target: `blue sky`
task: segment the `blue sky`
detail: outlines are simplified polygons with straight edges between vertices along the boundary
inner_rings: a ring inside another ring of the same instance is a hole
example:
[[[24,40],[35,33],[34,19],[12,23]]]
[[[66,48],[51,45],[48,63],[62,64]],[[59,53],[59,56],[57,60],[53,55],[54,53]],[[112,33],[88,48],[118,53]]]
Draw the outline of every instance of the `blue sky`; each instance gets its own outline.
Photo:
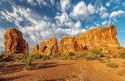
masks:
[[[30,48],[37,43],[39,44],[42,40],[46,40],[51,37],[55,37],[59,39],[64,36],[74,35],[76,36],[83,32],[84,32],[89,29],[96,27],[102,27],[106,25],[111,24],[115,25],[117,30],[117,38],[119,41],[121,45],[125,47],[125,0],[0,0],[0,45],[0,49],[4,48],[4,41],[3,36],[5,32],[6,28],[11,27],[19,29],[23,33],[23,37],[26,39],[30,46]]]

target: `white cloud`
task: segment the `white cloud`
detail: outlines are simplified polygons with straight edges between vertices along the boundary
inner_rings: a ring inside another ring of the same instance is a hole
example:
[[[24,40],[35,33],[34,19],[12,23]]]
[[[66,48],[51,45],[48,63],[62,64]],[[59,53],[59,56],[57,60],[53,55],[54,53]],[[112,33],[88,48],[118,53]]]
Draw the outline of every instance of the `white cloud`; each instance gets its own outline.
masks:
[[[55,0],[50,0],[50,3],[53,5],[55,5]]]
[[[86,20],[90,19],[90,16],[96,12],[94,11],[96,11],[94,7],[91,3],[88,5],[87,5],[82,1],[80,2],[74,7],[72,12],[70,13],[71,17],[75,18],[76,19]]]
[[[110,18],[114,18],[119,17],[123,15],[125,15],[125,12],[121,10],[117,10],[119,11],[113,11],[110,16]]]
[[[102,21],[102,26],[108,25],[108,21],[107,20],[103,22]]]
[[[70,0],[61,0],[60,3],[62,11],[63,12],[64,12],[69,9],[69,8],[71,4],[70,5]]]
[[[4,37],[5,29],[1,28],[0,29],[0,50],[3,50],[4,46]]]
[[[108,3],[107,1],[106,6],[109,7],[110,5],[109,1]]]
[[[108,15],[107,10],[104,6],[101,6],[99,9],[99,15],[100,15],[102,19],[104,19],[108,17],[109,17],[109,13]]]
[[[56,23],[51,23],[53,22],[49,21],[49,18],[45,16],[43,17],[42,17],[28,8],[26,8],[19,6],[13,6],[12,12],[11,12],[7,10],[2,11],[0,14],[5,17],[5,19],[9,21],[10,22],[14,22],[14,23],[18,28],[18,29],[22,31],[24,37],[28,42],[31,48],[34,44],[39,43],[43,40],[45,40],[51,37],[55,37],[59,39],[63,36],[74,35],[78,35],[80,33],[85,31],[85,29],[82,29],[81,23],[80,21],[74,22],[70,19],[68,14],[65,12],[61,13],[63,14],[59,14],[54,18],[56,19]],[[21,24],[20,26],[21,22],[24,22],[27,21],[26,25],[22,26]],[[28,24],[29,23],[31,24]],[[66,27],[63,27],[64,26]]]

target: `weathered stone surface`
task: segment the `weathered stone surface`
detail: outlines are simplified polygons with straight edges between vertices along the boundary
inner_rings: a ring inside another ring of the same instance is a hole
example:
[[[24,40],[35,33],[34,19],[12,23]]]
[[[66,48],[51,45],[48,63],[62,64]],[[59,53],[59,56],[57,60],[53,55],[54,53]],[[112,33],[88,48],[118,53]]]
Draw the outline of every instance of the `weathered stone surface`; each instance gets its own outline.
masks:
[[[4,39],[5,51],[7,54],[17,54],[22,53],[27,54],[28,52],[28,44],[25,40],[25,38],[24,40],[21,32],[22,31],[20,31],[17,29],[11,28],[7,28],[7,29],[4,35]]]
[[[60,45],[59,43],[58,49],[59,53],[66,53],[64,54],[71,52],[75,52],[73,53],[77,52],[80,52],[85,48],[80,45],[78,45],[77,41],[75,36],[65,36],[67,37],[63,37],[60,41]]]
[[[67,54],[71,52],[75,53],[79,53],[84,51],[85,50],[89,50],[100,49],[104,52],[113,51],[117,51],[118,49],[116,48],[121,48],[121,47],[116,37],[116,33],[117,34],[115,26],[111,25],[107,25],[109,26],[106,26],[102,28],[98,27],[99,28],[94,28],[86,31],[86,32],[83,33],[78,36],[66,36],[61,39],[58,46],[57,45],[57,39],[55,38],[51,38],[47,41],[42,41],[40,45],[40,48],[39,53],[42,54],[48,55],[55,54],[58,52],[59,53]]]
[[[78,43],[78,44],[83,46],[83,45],[87,46],[88,49],[97,49],[95,48],[99,49],[106,50],[114,48],[120,47],[120,45],[116,37],[116,33],[117,34],[115,26],[111,25],[107,25],[109,26],[105,26],[104,28],[95,28],[91,29],[80,35],[76,38]]]
[[[46,41],[42,41],[40,45],[40,51],[39,49],[40,53],[41,54],[47,55],[56,54],[58,52],[57,39],[55,38],[51,38]]]
[[[37,44],[33,47],[32,52],[32,54],[39,54],[39,45]]]
[[[120,45],[116,37],[116,33],[117,34],[115,26],[111,25],[107,25],[109,26],[105,26],[104,28],[94,28],[87,31],[83,33],[78,36],[74,36],[73,38],[73,36],[65,37],[62,38],[59,45],[59,52],[62,53],[76,52],[80,52],[85,49],[91,50],[96,49],[100,49],[104,51],[114,50],[116,48],[120,47]]]

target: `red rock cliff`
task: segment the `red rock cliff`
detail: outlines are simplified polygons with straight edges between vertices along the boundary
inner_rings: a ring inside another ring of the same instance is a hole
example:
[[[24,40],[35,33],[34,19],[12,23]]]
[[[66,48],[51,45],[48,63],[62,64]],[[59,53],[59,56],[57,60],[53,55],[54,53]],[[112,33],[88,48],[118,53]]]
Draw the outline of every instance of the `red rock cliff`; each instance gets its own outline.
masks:
[[[20,31],[17,29],[11,28],[7,28],[7,29],[4,35],[4,42],[5,48],[5,52],[9,54],[16,54],[21,53],[28,54],[28,44],[25,40],[25,38],[24,40],[21,32],[22,31]]]

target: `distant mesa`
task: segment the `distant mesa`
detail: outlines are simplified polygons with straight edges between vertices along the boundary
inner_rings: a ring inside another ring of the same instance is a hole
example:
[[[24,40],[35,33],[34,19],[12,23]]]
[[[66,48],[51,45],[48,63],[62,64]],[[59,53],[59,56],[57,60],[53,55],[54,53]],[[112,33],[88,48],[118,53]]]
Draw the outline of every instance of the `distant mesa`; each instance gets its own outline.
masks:
[[[17,54],[22,53],[20,54],[24,53],[22,54],[28,54],[28,44],[24,38],[23,40],[22,32],[17,29],[11,28],[7,28],[7,29],[4,35],[4,41],[5,49],[5,53],[10,54]]]
[[[59,53],[66,54],[70,52],[77,53],[84,52],[82,51],[87,50],[100,49],[105,52],[106,52],[110,50],[116,50],[116,48],[120,47],[120,45],[116,37],[116,33],[117,34],[115,26],[111,25],[107,25],[109,26],[105,26],[104,28],[99,28],[101,27],[91,29],[83,33],[78,36],[66,36],[61,39],[58,45],[57,44],[57,39],[55,38],[50,38],[50,39],[46,41],[42,41],[40,45],[39,54],[43,54],[48,55]],[[36,47],[32,49],[34,50],[39,50],[36,48]],[[33,51],[32,53],[34,53]]]

